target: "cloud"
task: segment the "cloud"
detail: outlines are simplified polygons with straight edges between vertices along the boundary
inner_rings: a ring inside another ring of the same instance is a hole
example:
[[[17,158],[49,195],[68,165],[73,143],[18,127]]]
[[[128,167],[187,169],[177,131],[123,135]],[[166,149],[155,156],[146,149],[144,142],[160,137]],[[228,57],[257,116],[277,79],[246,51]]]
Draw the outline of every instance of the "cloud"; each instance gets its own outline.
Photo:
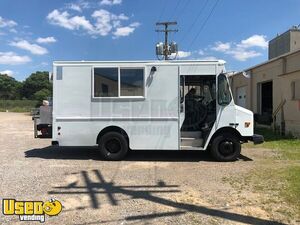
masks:
[[[178,51],[177,57],[180,58],[186,58],[190,56],[191,56],[192,52],[190,51]]]
[[[266,40],[266,36],[262,35],[254,35],[244,40],[242,40],[240,44],[238,44],[239,47],[244,48],[259,47],[265,49],[268,47],[268,41]]]
[[[98,4],[91,4],[94,2],[91,1],[79,0],[78,3],[79,4],[81,8],[86,9],[93,7],[92,6],[92,5],[96,6]]]
[[[44,66],[48,66],[50,64],[47,62],[43,62],[39,65]]]
[[[12,33],[17,33],[17,30],[13,28],[12,28],[8,30]]]
[[[108,35],[115,27],[115,31],[113,33],[115,37],[124,36],[126,36],[133,32],[138,25],[139,27],[139,23],[133,23],[128,26],[122,27],[121,26],[121,22],[129,19],[126,15],[122,14],[118,15],[113,14],[106,10],[103,9],[97,10],[91,15],[96,20],[95,27],[95,34],[98,34],[102,36]]]
[[[202,50],[198,50],[198,52],[197,53],[202,56],[203,55],[205,55],[205,52]]]
[[[225,43],[220,42],[216,42],[214,47],[212,47],[212,50],[221,52],[225,52],[231,48],[231,44],[229,42]]]
[[[248,59],[257,57],[263,54],[260,54],[262,53],[252,50],[246,50],[242,48],[237,48],[237,49],[229,51],[228,54],[232,55],[233,57],[234,58],[239,61],[246,61]]]
[[[31,58],[27,56],[22,56],[15,54],[17,53],[11,52],[0,52],[0,64],[13,65],[23,64],[27,63],[31,61]]]
[[[94,31],[93,30],[93,27],[87,19],[83,16],[77,16],[71,17],[69,13],[67,11],[61,12],[59,10],[55,9],[50,13],[48,14],[47,19],[51,24],[60,26],[70,30],[78,30],[81,28],[90,32]]]
[[[114,38],[117,38],[123,36],[127,36],[134,32],[137,27],[141,24],[136,22],[129,25],[130,26],[121,27],[117,27],[115,32],[113,32]]]
[[[113,33],[115,37],[126,36],[127,36],[131,33],[134,32],[135,28],[133,27],[127,26],[125,27],[118,27],[114,33]]]
[[[112,28],[111,19],[111,13],[106,10],[101,9],[96,11],[92,14],[92,17],[96,19],[95,29],[96,29],[101,36],[105,36],[108,35]]]
[[[102,0],[100,3],[100,5],[115,5],[123,3],[122,2],[122,0]]]
[[[12,77],[14,74],[14,72],[10,70],[3,70],[5,71],[0,71],[1,76],[2,75],[6,75],[5,74]]]
[[[207,56],[205,57],[199,59],[202,60],[212,61],[216,61],[219,59],[213,56]]]
[[[0,16],[0,28],[9,27],[11,28],[12,27],[16,26],[17,24],[15,21],[11,20],[4,19],[4,18]]]
[[[57,41],[54,37],[50,36],[52,37],[46,37],[44,38],[40,37],[36,39],[36,42],[39,43],[55,43]]]
[[[224,53],[225,54],[230,55],[235,59],[239,61],[245,61],[251,58],[254,58],[262,55],[262,53],[258,50],[264,50],[267,48],[268,44],[267,39],[266,41],[266,36],[262,35],[253,35],[248,38],[243,40],[238,43],[230,42],[222,43],[224,42],[216,42],[214,46],[211,49],[211,50]],[[257,49],[252,49],[255,48]]]
[[[102,9],[94,11],[91,16],[94,21],[93,23],[91,22],[83,16],[71,16],[67,11],[61,12],[56,9],[48,14],[47,19],[49,23],[55,25],[71,30],[82,30],[91,35],[92,37],[105,36],[112,34],[114,39],[115,38],[123,36],[127,36],[132,33],[133,33],[136,28],[141,24],[137,22],[134,22],[126,26],[122,25],[122,22],[129,20],[129,17],[122,13],[118,15],[112,13],[106,10]]]
[[[47,49],[36,44],[32,44],[25,40],[19,40],[21,41],[11,42],[10,45],[12,46],[29,51],[30,52],[33,54],[38,55],[43,55],[48,53]]]
[[[78,12],[82,12],[82,10],[80,6],[80,5],[72,3],[70,4],[68,4],[67,7],[68,8]]]

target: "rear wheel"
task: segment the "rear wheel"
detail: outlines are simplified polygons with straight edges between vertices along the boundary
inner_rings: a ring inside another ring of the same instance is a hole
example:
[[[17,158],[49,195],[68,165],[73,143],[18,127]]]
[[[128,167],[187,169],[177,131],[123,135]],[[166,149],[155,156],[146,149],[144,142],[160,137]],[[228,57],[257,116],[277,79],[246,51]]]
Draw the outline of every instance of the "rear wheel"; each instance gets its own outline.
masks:
[[[123,159],[126,155],[128,151],[128,142],[126,138],[121,134],[117,132],[108,132],[101,137],[98,144],[100,152],[100,153],[105,159],[110,160],[119,160]]]
[[[223,134],[221,134],[215,137],[212,142],[210,152],[211,150],[211,155],[218,161],[227,162],[236,160],[240,154],[241,150],[241,145],[239,139],[235,136],[231,134],[227,133]]]

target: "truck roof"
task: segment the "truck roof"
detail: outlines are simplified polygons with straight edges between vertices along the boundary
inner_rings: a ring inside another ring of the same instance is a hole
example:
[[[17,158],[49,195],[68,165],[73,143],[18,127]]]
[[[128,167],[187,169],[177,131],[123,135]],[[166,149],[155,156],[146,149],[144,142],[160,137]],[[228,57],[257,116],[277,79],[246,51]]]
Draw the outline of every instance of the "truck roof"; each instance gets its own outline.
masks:
[[[164,65],[173,64],[177,65],[184,64],[213,64],[224,65],[226,62],[223,60],[171,60],[167,61],[151,60],[131,61],[87,61],[81,60],[83,61],[55,61],[54,60],[53,65],[84,65],[103,64],[144,64],[153,65],[151,64],[160,65]]]

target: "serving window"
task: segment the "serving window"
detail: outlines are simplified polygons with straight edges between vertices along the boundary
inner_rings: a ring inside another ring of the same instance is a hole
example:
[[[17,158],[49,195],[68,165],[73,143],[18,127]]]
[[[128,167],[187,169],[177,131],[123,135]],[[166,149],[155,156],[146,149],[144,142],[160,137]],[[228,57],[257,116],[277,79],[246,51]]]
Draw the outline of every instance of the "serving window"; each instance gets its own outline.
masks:
[[[118,68],[94,68],[94,97],[118,97]]]
[[[120,69],[121,87],[121,96],[143,96],[144,88],[144,69],[136,68],[138,69]]]
[[[130,68],[108,67],[98,67],[93,69],[93,98],[104,97],[144,97],[144,68]]]

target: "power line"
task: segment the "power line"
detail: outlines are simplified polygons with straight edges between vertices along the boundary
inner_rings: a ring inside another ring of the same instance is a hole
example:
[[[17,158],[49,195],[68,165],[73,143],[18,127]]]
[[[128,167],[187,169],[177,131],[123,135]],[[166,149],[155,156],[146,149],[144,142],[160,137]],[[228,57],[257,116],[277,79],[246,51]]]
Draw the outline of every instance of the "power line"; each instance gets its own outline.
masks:
[[[183,11],[184,12],[191,1],[192,0],[187,0],[185,3],[185,4],[182,9],[182,10],[178,12],[179,17],[182,13],[183,15]],[[176,19],[176,18],[174,20],[178,21]]]
[[[167,0],[164,0],[164,5],[162,9],[161,13],[158,19],[157,20],[157,21],[161,21],[160,20],[165,11],[167,4]]]
[[[169,18],[169,21],[171,21],[173,16],[176,14],[176,11],[178,7],[182,1],[180,0],[178,0],[176,5],[173,11],[173,12]]]
[[[190,32],[197,22],[200,17],[202,13],[206,7],[209,1],[210,0],[206,0],[204,4],[200,10],[198,14],[191,25],[190,26],[183,37],[180,41],[181,44],[183,41],[187,36],[188,34],[189,36]]]
[[[201,32],[205,26],[209,19],[212,15],[218,4],[220,0],[216,0],[216,1],[211,10],[209,14],[200,28],[198,32],[192,41],[189,47],[189,48],[192,47],[192,46],[197,39]]]
[[[182,9],[178,11],[177,15],[175,16],[173,21],[177,21],[181,19],[183,14],[187,8],[187,7],[192,0],[186,0],[184,5],[183,5]],[[181,2],[183,2],[182,0]]]

